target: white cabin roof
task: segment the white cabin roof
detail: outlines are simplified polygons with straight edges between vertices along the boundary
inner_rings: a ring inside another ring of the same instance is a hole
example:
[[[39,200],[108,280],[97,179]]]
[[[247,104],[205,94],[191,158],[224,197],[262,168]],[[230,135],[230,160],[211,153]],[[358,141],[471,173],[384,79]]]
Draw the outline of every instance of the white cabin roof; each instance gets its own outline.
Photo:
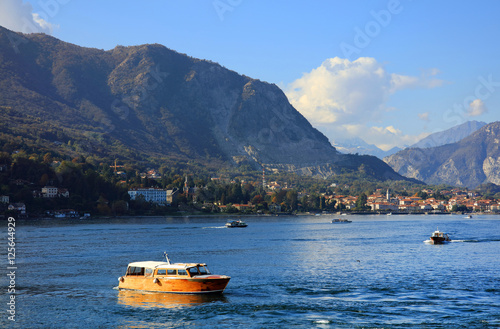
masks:
[[[130,267],[142,267],[155,269],[156,268],[162,268],[179,269],[183,269],[194,266],[201,265],[205,266],[207,264],[195,263],[173,263],[175,264],[165,262],[153,261],[144,261],[140,262],[136,262],[130,263],[127,265]]]

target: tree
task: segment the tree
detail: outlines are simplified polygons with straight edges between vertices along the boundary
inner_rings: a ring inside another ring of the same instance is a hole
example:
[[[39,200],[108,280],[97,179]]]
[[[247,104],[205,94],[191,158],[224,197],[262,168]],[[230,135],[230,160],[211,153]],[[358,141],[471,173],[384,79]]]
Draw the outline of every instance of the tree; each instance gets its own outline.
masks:
[[[363,193],[359,195],[357,199],[356,204],[355,210],[358,211],[362,211],[367,210],[368,206],[366,206],[367,200],[367,195],[364,193]]]
[[[325,198],[322,196],[320,196],[319,199],[319,207],[322,211],[323,210],[326,208],[325,202]]]
[[[46,186],[49,180],[49,177],[47,173],[44,173],[41,177],[39,182],[40,186]]]
[[[285,202],[289,210],[290,209],[292,211],[297,210],[298,204],[298,195],[297,191],[293,190],[288,190],[286,193]]]
[[[236,182],[236,183],[232,185],[228,199],[231,203],[239,203],[243,201],[243,193],[241,188],[241,184],[238,182]]]
[[[257,196],[256,194],[252,200],[251,199],[252,204],[256,204],[254,205],[260,204],[264,202],[264,200],[261,195],[257,194]]]
[[[123,215],[127,213],[128,209],[128,205],[126,201],[122,200],[118,200],[118,201],[113,202],[112,207],[113,213],[116,215]]]
[[[455,205],[457,204],[453,205],[451,211],[454,212],[466,212],[468,210],[466,206],[464,205]]]
[[[415,196],[420,197],[420,198],[425,200],[426,199],[428,198],[428,194],[427,193],[422,191],[418,191],[415,195]]]
[[[49,164],[52,163],[52,155],[50,153],[46,153],[43,158],[43,163]]]

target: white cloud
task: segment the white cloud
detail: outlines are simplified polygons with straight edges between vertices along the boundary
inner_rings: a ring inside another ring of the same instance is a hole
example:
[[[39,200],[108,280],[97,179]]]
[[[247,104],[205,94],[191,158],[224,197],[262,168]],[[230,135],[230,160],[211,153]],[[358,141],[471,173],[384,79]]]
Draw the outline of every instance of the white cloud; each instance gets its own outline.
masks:
[[[430,113],[429,112],[425,112],[423,113],[419,113],[418,116],[421,120],[429,122],[427,121],[430,121],[429,117]]]
[[[361,120],[366,122],[375,120],[385,112],[389,110],[385,105],[390,96],[399,90],[411,88],[430,88],[440,84],[437,79],[429,79],[425,76],[419,77],[401,75],[388,73],[383,66],[373,58],[364,57],[353,61],[336,57],[324,61],[321,66],[304,75],[287,86],[285,92],[292,104],[309,120],[314,124],[331,123],[343,124]]]
[[[482,114],[487,112],[487,109],[484,103],[481,99],[476,99],[470,103],[469,106],[467,114],[472,117],[481,115]]]
[[[369,123],[382,122],[385,113],[395,110],[386,105],[392,95],[400,90],[420,88],[432,88],[442,85],[443,81],[433,77],[440,72],[436,69],[427,70],[419,76],[409,76],[387,72],[384,66],[373,58],[365,57],[352,61],[336,57],[325,60],[322,64],[285,87],[285,92],[291,104],[329,138],[340,137],[340,130],[349,135],[343,137],[360,137],[371,144],[381,147],[390,145],[394,146],[413,141],[416,137],[407,136],[392,126],[382,127],[368,127]],[[400,140],[395,140],[395,135]]]
[[[17,32],[30,33],[42,32],[44,33],[51,34],[55,26],[48,22],[38,14],[33,12],[33,7],[28,3],[23,3],[23,0],[0,0],[0,25],[6,28]]]

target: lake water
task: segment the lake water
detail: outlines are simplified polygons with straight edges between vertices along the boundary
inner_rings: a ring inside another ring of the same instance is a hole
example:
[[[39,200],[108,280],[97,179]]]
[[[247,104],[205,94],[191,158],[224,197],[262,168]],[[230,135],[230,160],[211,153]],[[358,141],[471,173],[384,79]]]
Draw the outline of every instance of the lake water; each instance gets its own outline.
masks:
[[[225,219],[216,217],[111,219],[107,222],[46,220],[16,223],[16,323],[7,320],[8,282],[4,274],[0,282],[2,313],[0,327],[39,328],[274,328],[282,327],[309,328],[500,328],[500,216],[475,216],[471,220],[458,215],[424,216],[383,216],[347,216],[353,223],[331,224],[332,216],[264,217],[246,217],[247,228],[224,228]],[[165,250],[174,262],[206,262],[213,273],[232,276],[224,295],[198,296],[117,291],[118,277],[124,274],[129,261],[161,260]],[[431,245],[424,242],[436,228],[449,234],[453,241],[444,245]],[[0,254],[2,267],[7,269],[7,226],[4,222]]]

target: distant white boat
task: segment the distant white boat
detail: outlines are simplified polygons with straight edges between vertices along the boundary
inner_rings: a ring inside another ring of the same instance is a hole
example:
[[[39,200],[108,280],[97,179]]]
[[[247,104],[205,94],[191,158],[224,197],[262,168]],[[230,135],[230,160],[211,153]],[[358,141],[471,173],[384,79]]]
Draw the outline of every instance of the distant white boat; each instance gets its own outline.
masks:
[[[247,227],[247,225],[244,221],[238,220],[234,220],[226,223],[225,226],[229,228],[240,227]]]
[[[351,223],[352,221],[346,219],[342,219],[336,218],[334,219],[332,219],[332,223]]]

